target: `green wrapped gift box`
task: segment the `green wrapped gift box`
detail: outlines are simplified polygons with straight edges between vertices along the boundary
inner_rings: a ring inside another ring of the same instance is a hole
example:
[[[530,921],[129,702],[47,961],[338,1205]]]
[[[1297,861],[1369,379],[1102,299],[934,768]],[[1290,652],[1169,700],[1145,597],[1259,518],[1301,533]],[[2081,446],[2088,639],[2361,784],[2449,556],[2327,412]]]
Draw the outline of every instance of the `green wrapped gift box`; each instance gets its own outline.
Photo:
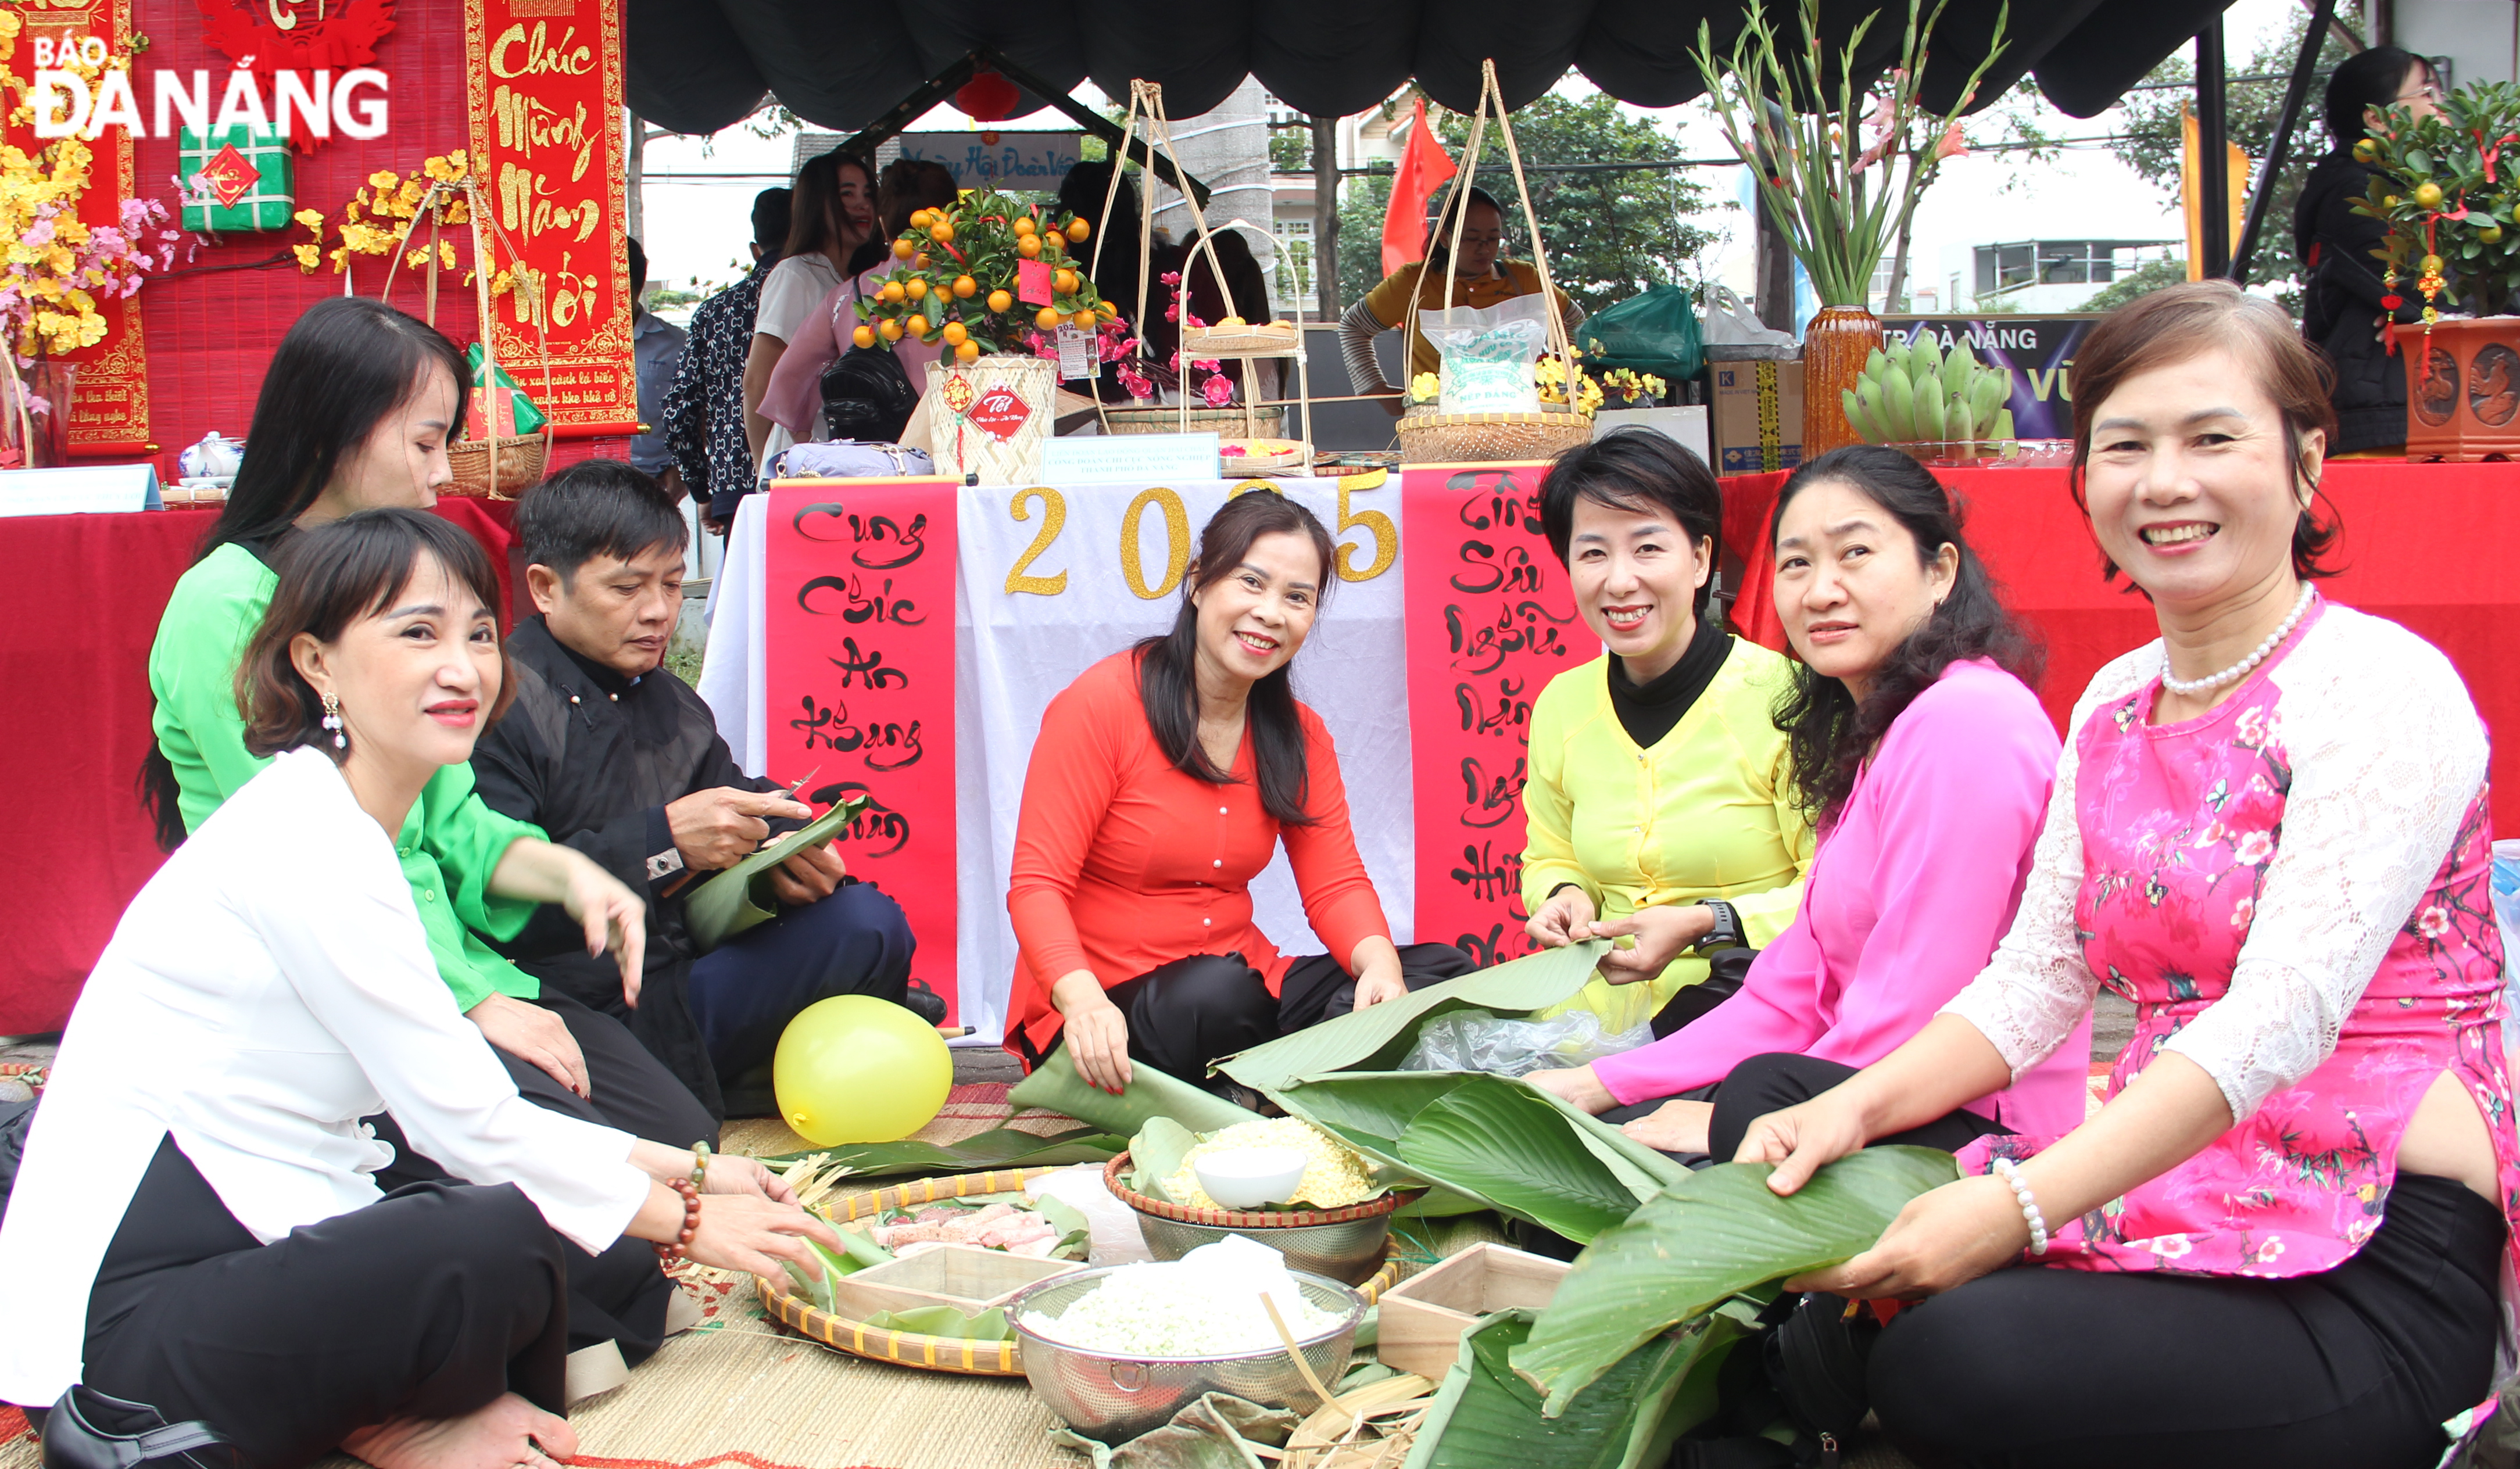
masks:
[[[180,174],[188,186],[181,223],[185,229],[205,232],[240,232],[287,229],[294,212],[293,164],[287,140],[271,128],[240,123],[221,129],[181,128],[179,144]]]

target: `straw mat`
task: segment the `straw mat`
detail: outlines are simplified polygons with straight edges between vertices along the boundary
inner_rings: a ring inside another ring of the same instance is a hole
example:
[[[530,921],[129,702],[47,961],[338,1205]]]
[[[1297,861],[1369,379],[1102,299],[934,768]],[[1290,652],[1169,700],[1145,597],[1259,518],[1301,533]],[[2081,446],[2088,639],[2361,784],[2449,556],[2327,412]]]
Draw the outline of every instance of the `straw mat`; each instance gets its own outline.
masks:
[[[1077,1120],[1043,1108],[1016,1110],[1007,1100],[1011,1083],[980,1083],[953,1087],[938,1116],[913,1135],[913,1139],[942,1146],[1002,1127],[1048,1135],[1081,1126]],[[778,1117],[727,1120],[722,1130],[722,1151],[765,1158],[809,1149],[816,1145],[795,1134]]]

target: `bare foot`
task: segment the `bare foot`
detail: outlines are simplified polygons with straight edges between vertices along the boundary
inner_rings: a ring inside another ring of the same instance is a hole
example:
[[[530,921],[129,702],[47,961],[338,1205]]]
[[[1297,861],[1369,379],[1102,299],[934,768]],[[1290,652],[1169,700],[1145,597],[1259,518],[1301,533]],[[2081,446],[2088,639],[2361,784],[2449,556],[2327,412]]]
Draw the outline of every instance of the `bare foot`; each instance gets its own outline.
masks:
[[[553,1460],[568,1460],[578,1451],[575,1436],[565,1420],[542,1410],[515,1394],[505,1394],[472,1414],[450,1419],[398,1419],[353,1432],[341,1444],[342,1450],[379,1469],[541,1469]]]

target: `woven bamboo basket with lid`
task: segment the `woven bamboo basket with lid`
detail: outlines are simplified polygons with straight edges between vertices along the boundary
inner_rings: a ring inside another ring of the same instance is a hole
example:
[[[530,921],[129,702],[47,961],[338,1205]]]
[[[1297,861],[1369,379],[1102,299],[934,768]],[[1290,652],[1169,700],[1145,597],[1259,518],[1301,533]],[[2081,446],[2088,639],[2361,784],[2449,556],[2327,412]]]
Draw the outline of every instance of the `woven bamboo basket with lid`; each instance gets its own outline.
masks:
[[[536,433],[451,440],[446,447],[453,479],[439,491],[441,495],[513,501],[541,480],[549,462],[554,436],[548,414],[554,400],[553,368],[542,311],[531,309],[542,360],[546,424]],[[472,247],[477,315],[483,357],[484,397],[501,391],[489,286],[497,267],[483,234],[485,229],[521,263],[522,256],[493,217],[477,184],[469,177],[456,181],[433,180],[412,215],[411,234],[424,217],[430,222],[430,243],[426,251],[425,320],[434,328],[439,269],[437,244],[444,197],[460,196],[466,204]],[[404,259],[403,247],[397,245],[380,298],[389,304],[394,281]],[[519,265],[513,289],[529,294],[534,287]],[[464,399],[471,401],[471,384],[462,384]],[[350,276],[344,271],[344,294],[350,289]]]
[[[1435,217],[1452,225],[1451,249],[1458,255],[1467,211],[1464,199],[1478,163],[1491,111],[1503,141],[1530,236],[1534,266],[1540,280],[1548,335],[1547,355],[1555,355],[1561,364],[1568,404],[1543,404],[1540,412],[1454,414],[1414,412],[1400,419],[1396,430],[1403,464],[1473,463],[1548,459],[1590,438],[1594,422],[1571,406],[1579,369],[1560,312],[1553,305],[1557,294],[1492,59],[1483,62],[1481,97],[1461,165]],[[1421,308],[1414,298],[1406,314],[1402,358],[1404,375],[1412,369]],[[1453,275],[1446,271],[1443,312],[1453,310]]]
[[[868,1359],[961,1375],[1023,1376],[1019,1342],[984,1342],[889,1330],[823,1312],[790,1292],[788,1280],[755,1276],[756,1295],[766,1313],[781,1325],[810,1340]],[[1073,1165],[1051,1165],[922,1180],[838,1198],[819,1207],[832,1222],[843,1224],[877,1216],[885,1211],[941,1202],[1017,1193],[1032,1180]],[[1395,1257],[1358,1290],[1371,1305],[1400,1280],[1404,1265]]]

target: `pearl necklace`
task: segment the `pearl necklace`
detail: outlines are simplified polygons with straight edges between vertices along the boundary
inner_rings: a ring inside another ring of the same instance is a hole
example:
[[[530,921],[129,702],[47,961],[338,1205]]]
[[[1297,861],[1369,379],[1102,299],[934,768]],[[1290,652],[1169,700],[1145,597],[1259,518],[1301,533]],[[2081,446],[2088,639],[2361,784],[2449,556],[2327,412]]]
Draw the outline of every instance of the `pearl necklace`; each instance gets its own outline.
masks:
[[[2166,647],[2161,682],[2164,688],[2177,694],[2186,696],[2210,690],[2242,678],[2266,658],[2287,639],[2310,605],[2314,597],[2314,588],[2305,582],[2289,614],[2253,651],[2228,668],[2193,681],[2182,681],[2170,674]]]

